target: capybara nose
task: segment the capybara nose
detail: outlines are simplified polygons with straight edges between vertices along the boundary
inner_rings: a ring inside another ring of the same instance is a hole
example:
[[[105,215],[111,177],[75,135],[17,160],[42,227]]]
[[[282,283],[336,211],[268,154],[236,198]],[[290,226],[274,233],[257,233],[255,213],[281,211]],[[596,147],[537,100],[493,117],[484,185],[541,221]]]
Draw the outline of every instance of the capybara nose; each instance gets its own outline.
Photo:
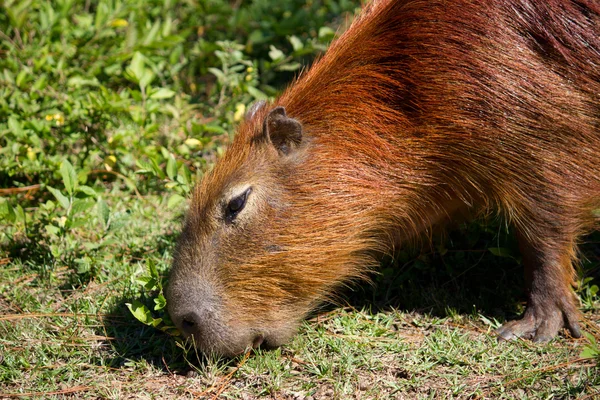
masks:
[[[193,335],[199,338],[201,330],[201,320],[199,314],[195,312],[191,312],[185,315],[184,315],[181,321],[181,328],[185,334],[189,335]]]

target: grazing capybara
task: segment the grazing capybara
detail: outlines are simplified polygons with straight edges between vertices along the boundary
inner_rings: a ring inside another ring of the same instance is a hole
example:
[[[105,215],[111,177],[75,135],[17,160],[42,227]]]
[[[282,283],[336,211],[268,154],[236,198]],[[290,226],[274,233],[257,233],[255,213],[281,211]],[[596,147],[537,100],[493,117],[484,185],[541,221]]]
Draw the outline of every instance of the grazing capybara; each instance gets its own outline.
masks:
[[[378,255],[389,253],[437,223],[450,222],[454,216],[496,210],[517,230],[526,274],[528,303],[523,319],[506,323],[498,332],[502,339],[525,338],[547,342],[565,326],[575,338],[580,336],[578,304],[572,289],[578,238],[599,226],[593,210],[600,207],[600,2],[594,0],[380,0],[371,2],[338,40],[272,104],[259,103],[248,114],[229,149],[195,189],[184,227],[176,249],[167,292],[169,312],[175,324],[205,352],[231,356],[251,347],[280,345],[292,337],[300,321],[340,285],[364,277],[377,263]]]

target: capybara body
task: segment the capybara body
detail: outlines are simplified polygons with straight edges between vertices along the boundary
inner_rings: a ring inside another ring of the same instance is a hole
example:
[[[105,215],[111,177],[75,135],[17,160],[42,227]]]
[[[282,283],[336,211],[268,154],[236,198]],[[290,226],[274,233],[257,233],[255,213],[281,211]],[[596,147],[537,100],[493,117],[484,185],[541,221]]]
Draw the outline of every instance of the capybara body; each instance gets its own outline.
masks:
[[[196,188],[174,258],[167,294],[169,311],[175,324],[205,352],[233,356],[250,347],[281,345],[293,335],[300,321],[340,285],[362,277],[377,264],[377,256],[391,252],[436,224],[451,221],[454,216],[497,210],[517,231],[525,269],[528,301],[523,319],[505,324],[499,331],[501,338],[529,338],[539,341],[550,340],[565,326],[573,336],[580,336],[578,307],[572,287],[578,238],[599,226],[593,210],[600,208],[600,2],[591,0],[381,0],[369,3],[344,34],[272,104],[258,104],[248,114],[226,154]]]

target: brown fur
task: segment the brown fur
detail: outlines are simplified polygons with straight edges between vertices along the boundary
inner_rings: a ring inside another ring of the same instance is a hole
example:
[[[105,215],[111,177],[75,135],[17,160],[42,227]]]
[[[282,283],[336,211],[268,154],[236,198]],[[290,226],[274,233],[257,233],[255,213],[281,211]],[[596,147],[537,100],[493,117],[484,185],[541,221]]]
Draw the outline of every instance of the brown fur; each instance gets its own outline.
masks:
[[[502,338],[527,337],[548,341],[564,325],[578,336],[578,313],[571,287],[578,238],[598,226],[591,211],[600,206],[600,3],[594,0],[509,0],[399,1],[381,0],[371,3],[320,60],[287,89],[274,104],[260,108],[242,124],[230,149],[196,189],[175,257],[168,294],[170,312],[178,325],[191,309],[211,310],[197,320],[195,340],[203,350],[232,355],[264,340],[275,346],[288,340],[300,320],[339,285],[362,277],[377,263],[375,255],[393,252],[395,247],[463,211],[499,211],[518,229],[528,280],[528,306],[524,319],[506,325],[499,331]],[[284,106],[290,122],[302,125],[302,140],[279,152],[265,122],[275,106]],[[225,225],[219,215],[233,186],[253,186],[248,203],[235,224]]]

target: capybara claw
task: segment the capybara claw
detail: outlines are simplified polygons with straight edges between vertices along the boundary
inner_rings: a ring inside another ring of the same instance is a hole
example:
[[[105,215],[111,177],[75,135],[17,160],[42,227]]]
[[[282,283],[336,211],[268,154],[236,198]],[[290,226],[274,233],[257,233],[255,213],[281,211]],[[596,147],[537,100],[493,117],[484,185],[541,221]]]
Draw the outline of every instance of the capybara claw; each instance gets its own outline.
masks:
[[[579,323],[575,322],[576,323],[569,323],[568,328],[570,335],[574,338],[581,338],[582,336],[581,329]]]
[[[510,341],[518,339],[531,339],[534,335],[535,331],[531,323],[524,320],[512,321],[508,322],[496,330],[496,334],[498,335],[500,341]]]
[[[530,339],[534,342],[539,343],[545,343],[550,341],[555,338],[563,327],[567,329],[572,337],[576,338],[581,337],[581,332],[578,320],[578,313],[565,311],[558,307],[555,309],[546,309],[541,311],[533,312],[526,311],[525,315],[521,320],[509,321],[499,328],[496,331],[500,341],[506,341],[518,339]],[[532,316],[536,314],[539,316]]]

